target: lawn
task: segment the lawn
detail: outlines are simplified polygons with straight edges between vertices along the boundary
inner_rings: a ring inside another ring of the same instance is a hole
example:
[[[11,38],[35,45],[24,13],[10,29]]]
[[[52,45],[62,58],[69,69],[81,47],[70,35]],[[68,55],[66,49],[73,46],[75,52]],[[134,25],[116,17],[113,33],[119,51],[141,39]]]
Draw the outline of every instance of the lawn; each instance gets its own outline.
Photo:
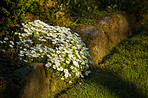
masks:
[[[112,50],[112,52],[104,58],[101,64],[97,65],[93,68],[92,74],[84,80],[84,82],[78,84],[74,87],[62,92],[55,97],[59,97],[78,98],[146,98],[148,95],[148,45],[148,34],[147,29],[142,30],[136,34],[135,34],[122,42]]]

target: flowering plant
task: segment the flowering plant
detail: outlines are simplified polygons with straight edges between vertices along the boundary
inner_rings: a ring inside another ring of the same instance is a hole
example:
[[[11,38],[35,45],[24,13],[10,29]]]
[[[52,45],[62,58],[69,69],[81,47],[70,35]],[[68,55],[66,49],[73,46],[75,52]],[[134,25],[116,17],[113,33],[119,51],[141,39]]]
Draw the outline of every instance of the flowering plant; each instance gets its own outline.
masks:
[[[19,41],[14,42],[20,47],[18,56],[21,61],[29,63],[34,62],[45,62],[45,67],[49,70],[47,71],[55,70],[59,72],[62,80],[73,78],[84,77],[82,73],[83,70],[87,76],[91,72],[89,69],[89,64],[92,64],[92,61],[89,61],[88,57],[92,57],[89,54],[88,48],[86,48],[84,43],[81,40],[81,38],[77,33],[73,32],[68,28],[56,26],[50,26],[47,24],[39,20],[35,20],[34,22],[29,22],[26,24],[23,23],[22,25],[23,27],[21,28],[22,32],[22,33],[15,32],[15,35],[19,35],[18,36]],[[12,44],[10,46],[12,49],[14,44],[12,40],[10,43]],[[4,38],[4,40],[8,40],[8,38]]]

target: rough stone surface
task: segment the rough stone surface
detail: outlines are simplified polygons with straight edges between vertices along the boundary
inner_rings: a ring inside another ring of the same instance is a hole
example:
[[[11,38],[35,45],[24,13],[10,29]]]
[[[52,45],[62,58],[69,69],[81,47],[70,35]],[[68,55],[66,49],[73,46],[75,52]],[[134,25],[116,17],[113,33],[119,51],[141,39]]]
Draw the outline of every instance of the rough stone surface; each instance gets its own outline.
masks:
[[[30,67],[31,65],[33,69],[32,70],[26,78],[26,83],[22,91],[24,93],[20,95],[21,97],[22,98],[48,98],[49,96],[49,81],[47,77],[46,78],[45,70],[43,64],[44,63],[34,63],[30,65]]]
[[[47,77],[43,63],[34,63],[30,65],[32,67],[32,71],[28,74],[26,78],[26,82],[24,87],[21,92],[20,97],[23,98],[49,98],[54,96],[58,96],[62,91],[68,87],[69,87],[70,83],[69,85],[65,83],[63,83],[65,82],[57,77],[53,78],[52,78],[49,76]]]
[[[116,14],[118,15],[113,15],[109,17],[106,17],[98,23],[103,27],[99,27],[86,25],[79,28],[78,27],[78,31],[79,31],[83,41],[87,44],[86,45],[89,49],[90,54],[92,58],[91,59],[94,63],[95,64],[99,64],[97,63],[101,62],[102,58],[108,54],[111,49],[128,36],[130,35],[129,27],[129,23],[127,21],[126,17],[120,14]]]
[[[31,68],[28,66],[24,66],[26,67],[22,67],[14,71],[16,72],[13,73],[18,74],[20,74],[22,77],[23,78],[25,79],[28,73],[30,72]]]

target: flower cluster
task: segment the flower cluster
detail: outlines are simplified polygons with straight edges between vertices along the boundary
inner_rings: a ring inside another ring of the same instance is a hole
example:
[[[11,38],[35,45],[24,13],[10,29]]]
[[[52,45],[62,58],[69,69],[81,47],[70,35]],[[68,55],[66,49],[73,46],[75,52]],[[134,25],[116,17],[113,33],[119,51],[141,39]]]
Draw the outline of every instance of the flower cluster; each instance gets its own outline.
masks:
[[[19,41],[15,43],[19,46],[20,50],[18,55],[22,61],[27,62],[32,62],[37,61],[41,59],[46,61],[45,65],[47,68],[51,68],[60,72],[61,72],[62,76],[61,79],[63,80],[72,77],[85,77],[82,75],[82,71],[86,71],[85,74],[87,75],[92,72],[89,69],[89,64],[92,64],[92,61],[89,61],[88,57],[92,57],[89,54],[88,48],[86,48],[84,43],[81,40],[81,38],[77,33],[73,32],[68,28],[56,26],[50,26],[47,24],[39,20],[35,20],[34,22],[29,22],[26,24],[23,23],[22,25],[23,27],[21,28],[23,32],[21,33],[15,32],[16,35],[18,35]]]
[[[14,43],[11,39],[10,41],[8,37],[5,37],[3,41],[0,41],[1,44],[9,44],[9,47],[12,48],[14,47]],[[1,51],[5,52],[5,50],[3,50]]]

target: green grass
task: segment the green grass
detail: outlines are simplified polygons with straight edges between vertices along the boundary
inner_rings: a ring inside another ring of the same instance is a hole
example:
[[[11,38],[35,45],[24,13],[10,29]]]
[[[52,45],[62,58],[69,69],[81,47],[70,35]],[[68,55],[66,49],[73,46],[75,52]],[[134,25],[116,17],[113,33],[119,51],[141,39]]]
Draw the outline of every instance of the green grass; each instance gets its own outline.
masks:
[[[148,33],[145,29],[138,34],[134,35],[126,40],[125,40],[113,49],[111,53],[103,59],[103,62],[95,67],[92,74],[84,80],[84,83],[76,85],[76,86],[66,91],[59,94],[59,97],[78,98],[146,98],[148,95]]]

